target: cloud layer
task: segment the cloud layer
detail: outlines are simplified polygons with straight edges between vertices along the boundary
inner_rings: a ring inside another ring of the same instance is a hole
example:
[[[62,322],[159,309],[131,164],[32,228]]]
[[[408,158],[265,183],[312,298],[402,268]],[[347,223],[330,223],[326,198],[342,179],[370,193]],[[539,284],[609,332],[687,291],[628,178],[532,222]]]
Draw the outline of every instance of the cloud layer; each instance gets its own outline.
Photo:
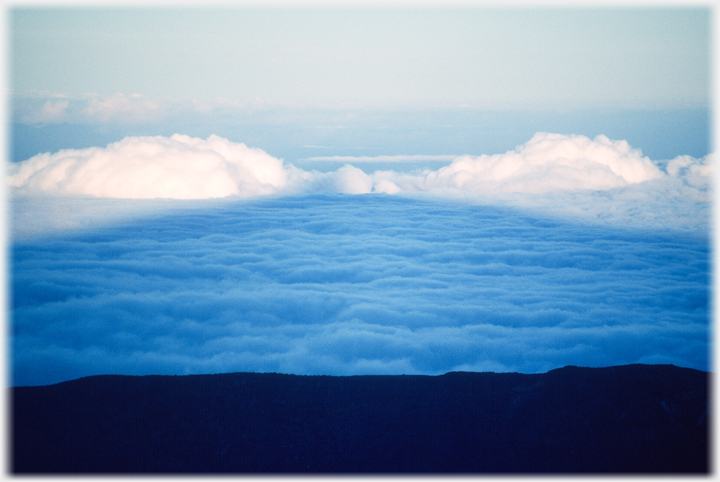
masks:
[[[12,167],[10,185],[29,189],[54,190],[66,193],[116,198],[159,198],[199,199],[238,195],[243,197],[274,193],[286,186],[291,173],[281,162],[261,151],[214,136],[204,140],[176,134],[170,138],[146,137],[127,138],[101,149],[64,150],[54,154],[41,154]],[[411,176],[400,176],[392,172],[379,172],[363,178],[346,166],[334,174],[338,192],[389,192],[382,186],[403,185],[393,191],[427,191],[455,189],[472,193],[489,191],[535,193],[570,190],[605,190],[660,178],[664,175],[657,166],[624,141],[611,141],[603,135],[591,140],[585,136],[537,133],[529,142],[504,154],[460,157],[437,171]],[[319,175],[296,170],[296,185],[312,184]],[[693,162],[690,158],[674,163],[673,175]],[[356,158],[363,162],[386,158],[381,156],[374,158]],[[406,160],[422,156],[393,156]]]
[[[305,171],[256,149],[215,136],[129,137],[106,147],[46,153],[11,166],[13,237],[11,252],[11,368],[13,384],[45,384],[98,373],[165,374],[266,371],[306,374],[416,373],[435,374],[458,370],[539,372],[566,365],[603,366],[630,363],[668,363],[707,370],[709,366],[709,231],[712,158],[678,157],[666,162],[653,162],[623,141],[539,133],[526,143],[504,154],[460,157],[440,169],[411,172],[379,171],[369,173],[349,164],[330,172]]]
[[[658,228],[707,229],[713,156],[697,159],[684,155],[666,162],[654,162],[624,141],[613,141],[602,135],[592,139],[583,136],[538,133],[527,142],[503,154],[458,157],[441,169],[410,172],[381,170],[369,173],[349,164],[331,172],[305,171],[256,149],[215,136],[202,139],[177,134],[170,137],[129,137],[103,148],[73,149],[37,155],[23,162],[10,165],[9,184],[20,194],[54,194],[132,199],[200,199],[317,193],[365,194],[370,193],[425,195],[468,199],[475,202],[507,204],[541,209],[562,215],[576,215]],[[401,156],[400,164],[415,156]]]
[[[198,205],[195,210],[85,231],[72,235],[14,244],[12,251],[12,376],[15,384],[43,384],[96,373],[208,373],[232,371],[273,371],[303,374],[419,373],[434,374],[457,370],[538,372],[569,364],[595,366],[631,363],[669,363],[707,370],[709,337],[709,250],[706,240],[680,235],[602,228],[532,216],[513,209],[416,200],[387,195],[365,196],[322,194]]]

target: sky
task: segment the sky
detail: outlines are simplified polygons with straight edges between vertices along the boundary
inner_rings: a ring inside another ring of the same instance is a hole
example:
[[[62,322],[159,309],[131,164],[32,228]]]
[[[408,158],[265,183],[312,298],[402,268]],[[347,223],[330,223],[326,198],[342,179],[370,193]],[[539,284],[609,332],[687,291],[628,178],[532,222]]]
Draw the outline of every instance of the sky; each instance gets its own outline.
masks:
[[[256,371],[304,374],[440,374],[451,370],[540,372],[567,365],[602,366],[632,363],[668,363],[705,370],[710,369],[710,225],[713,165],[711,134],[711,10],[707,7],[584,8],[438,6],[371,7],[104,8],[12,7],[8,10],[9,152],[7,183],[10,211],[9,316],[10,384],[45,385],[92,374],[175,374]]]
[[[466,104],[488,107],[520,106],[581,107],[706,107],[709,85],[709,16],[706,9],[545,9],[415,8],[249,8],[241,9],[136,9],[115,11],[106,9],[19,9],[11,12],[13,67],[11,71],[13,89],[79,95],[113,96],[117,93],[184,99],[226,98],[236,102],[266,101],[308,107],[322,105],[361,106],[458,106]],[[110,105],[98,105],[89,115],[110,114]]]
[[[212,134],[263,149],[274,156],[296,163],[312,157],[340,155],[428,155],[497,154],[516,147],[540,131],[624,139],[654,159],[670,159],[678,155],[703,156],[709,152],[710,64],[710,17],[708,8],[479,8],[469,5],[444,8],[432,4],[424,7],[251,7],[231,9],[95,8],[15,8],[8,11],[13,161],[22,161],[40,152],[105,145],[126,136],[183,134],[205,138]]]

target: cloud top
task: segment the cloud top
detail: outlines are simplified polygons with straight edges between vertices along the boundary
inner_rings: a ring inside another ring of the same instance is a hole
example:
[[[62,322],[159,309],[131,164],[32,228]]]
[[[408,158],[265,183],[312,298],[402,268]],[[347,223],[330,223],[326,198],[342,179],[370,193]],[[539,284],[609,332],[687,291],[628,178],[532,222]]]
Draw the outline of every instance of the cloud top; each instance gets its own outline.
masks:
[[[53,154],[45,153],[10,167],[10,185],[20,188],[65,194],[114,198],[147,199],[153,198],[202,199],[232,196],[249,196],[271,194],[284,187],[287,181],[287,174],[281,161],[262,151],[212,135],[205,140],[176,134],[171,137],[128,137],[105,148],[92,148],[76,150],[63,150]]]
[[[459,156],[451,155],[381,155],[379,156],[329,156],[311,157],[303,159],[309,161],[319,161],[336,162],[355,163],[378,162],[406,162],[429,161],[454,161]]]
[[[537,193],[567,190],[605,190],[659,178],[664,175],[654,163],[641,154],[640,150],[631,148],[626,141],[613,141],[602,135],[592,140],[584,136],[576,135],[569,136],[549,133],[537,133],[526,143],[503,154],[460,157],[449,165],[427,175],[420,189],[454,188],[466,191],[491,191]]]
[[[296,190],[321,185],[328,189],[346,193],[439,191],[451,189],[471,193],[503,192],[540,193],[579,190],[606,190],[661,178],[665,175],[658,166],[624,141],[613,141],[602,135],[592,140],[584,136],[537,133],[526,143],[503,154],[458,157],[449,165],[438,170],[410,176],[390,171],[379,171],[369,176],[347,166],[336,171],[331,186],[319,181],[320,173],[310,173],[288,166],[262,151],[212,135],[206,140],[176,134],[171,137],[129,137],[103,148],[64,150],[54,154],[42,154],[11,167],[10,184],[15,187],[112,198],[168,198],[191,199],[272,194],[286,187]],[[708,176],[708,168],[697,165],[694,159],[684,155],[668,165],[670,175],[686,172],[695,178]]]

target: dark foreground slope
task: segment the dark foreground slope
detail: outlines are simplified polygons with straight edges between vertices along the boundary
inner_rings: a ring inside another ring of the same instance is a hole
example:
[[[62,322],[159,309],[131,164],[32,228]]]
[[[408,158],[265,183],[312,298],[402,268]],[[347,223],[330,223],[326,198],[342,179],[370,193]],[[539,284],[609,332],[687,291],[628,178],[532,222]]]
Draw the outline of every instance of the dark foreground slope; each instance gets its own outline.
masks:
[[[412,472],[606,473],[611,472],[708,472],[708,373],[664,365],[631,365],[606,368],[567,367],[542,374],[451,373],[441,376],[374,376],[340,377],[242,373],[188,376],[95,376],[50,386],[11,388],[12,431],[11,458],[13,472],[169,473],[184,472],[206,473],[309,472],[375,473]]]

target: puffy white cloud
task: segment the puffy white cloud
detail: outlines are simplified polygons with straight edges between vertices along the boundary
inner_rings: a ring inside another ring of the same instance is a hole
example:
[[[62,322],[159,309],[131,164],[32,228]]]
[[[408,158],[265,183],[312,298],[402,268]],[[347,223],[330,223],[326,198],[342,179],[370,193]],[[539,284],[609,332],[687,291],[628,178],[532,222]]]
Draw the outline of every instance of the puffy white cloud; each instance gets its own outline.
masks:
[[[370,193],[372,189],[372,182],[371,177],[359,169],[350,165],[345,165],[334,173],[337,192],[351,194],[363,194]]]
[[[281,162],[262,151],[215,136],[204,140],[176,134],[171,137],[129,137],[103,148],[92,148],[41,154],[21,163],[10,165],[10,185],[18,188],[63,194],[135,199],[167,198],[180,199],[202,199],[235,196],[243,197],[275,193],[287,183],[287,174]]]
[[[653,227],[708,230],[712,180],[712,155],[701,159],[681,156],[668,162],[664,169],[624,141],[613,141],[601,135],[592,140],[584,136],[538,133],[526,143],[503,154],[460,157],[441,169],[409,173],[386,170],[367,173],[349,164],[331,172],[305,171],[256,149],[215,136],[201,139],[177,134],[171,137],[130,137],[105,147],[47,153],[10,166],[9,184],[16,188],[15,193],[47,193],[133,199],[169,198],[174,199],[203,199],[233,196],[247,197],[274,194],[329,193],[362,194],[377,193],[459,198],[479,203],[497,203],[528,208],[562,216],[579,216],[599,222]]]
[[[666,170],[669,175],[682,180],[686,184],[697,189],[706,190],[710,188],[712,180],[714,155],[711,154],[701,159],[696,159],[689,156],[679,156],[669,162],[666,167]]]
[[[391,180],[382,178],[383,174],[382,172],[376,172],[374,176],[375,180],[373,186],[373,192],[379,193],[396,194],[401,192],[400,188],[393,182]]]
[[[504,154],[482,155],[478,157],[464,156],[454,161],[449,165],[427,175],[420,189],[453,188],[471,192],[503,192],[544,193],[565,190],[604,190],[659,178],[663,175],[659,168],[637,150],[630,147],[626,141],[612,141],[602,135],[592,140],[584,136],[537,133],[526,143]]]
[[[503,154],[460,157],[447,166],[420,174],[375,172],[372,180],[385,179],[393,183],[400,193],[424,193],[445,197],[462,198],[484,203],[496,203],[533,209],[559,216],[579,217],[607,224],[707,231],[711,198],[713,154],[698,159],[685,155],[669,161],[664,169],[628,145],[627,141],[613,141],[601,135],[592,140],[583,136],[538,133],[528,142]]]
[[[214,136],[204,140],[176,134],[170,138],[156,137],[127,138],[102,149],[67,150],[54,154],[43,154],[11,167],[11,185],[49,190],[59,189],[72,194],[88,194],[103,197],[155,198],[204,198],[244,195],[270,194],[286,186],[289,172],[282,162],[258,150]],[[625,141],[612,141],[601,135],[592,140],[584,136],[538,133],[527,143],[503,154],[460,157],[439,170],[413,175],[382,171],[369,175],[348,163],[330,175],[293,169],[292,181],[310,190],[323,187],[337,192],[359,194],[373,192],[395,193],[424,191],[435,192],[459,191],[472,195],[519,193],[541,194],[562,191],[607,190],[665,177],[659,167]],[[668,175],[684,178],[691,187],[706,186],[711,173],[709,159],[697,160],[683,155],[667,165]],[[257,189],[256,183],[270,185],[273,189]],[[199,189],[203,183],[208,189]]]

